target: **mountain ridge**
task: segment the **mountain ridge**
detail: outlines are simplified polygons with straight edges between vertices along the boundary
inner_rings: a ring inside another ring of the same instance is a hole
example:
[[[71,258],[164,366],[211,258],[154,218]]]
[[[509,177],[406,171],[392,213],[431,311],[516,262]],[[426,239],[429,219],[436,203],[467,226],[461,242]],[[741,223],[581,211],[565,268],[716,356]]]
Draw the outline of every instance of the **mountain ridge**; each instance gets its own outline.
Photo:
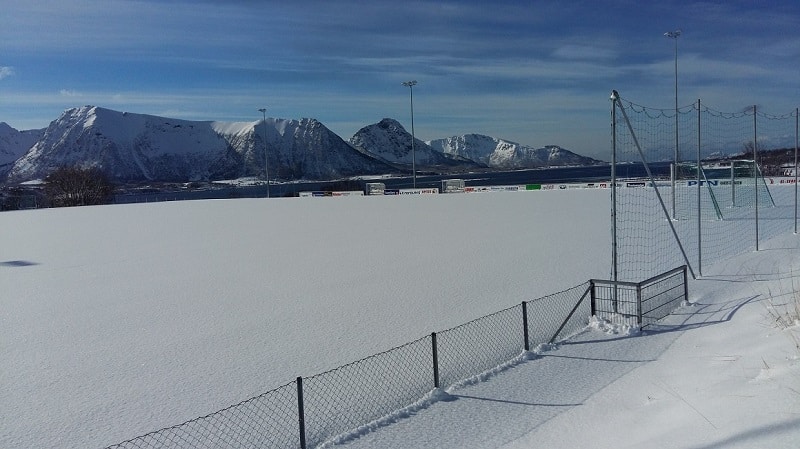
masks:
[[[557,145],[549,145],[539,148],[531,147],[507,140],[479,134],[467,134],[465,135],[427,141],[426,144],[443,153],[470,159],[492,168],[503,169],[515,169],[578,165],[596,165],[604,162],[576,154]]]
[[[102,168],[113,180],[126,182],[145,181],[189,181],[229,179],[250,176],[262,176],[269,165],[270,178],[323,180],[362,174],[380,174],[396,171],[385,163],[372,159],[353,148],[315,119],[269,119],[252,122],[189,121],[156,116],[115,111],[94,106],[86,106],[67,110],[47,127],[40,138],[10,167],[6,181],[12,183],[44,178],[52,170],[65,165]]]
[[[418,170],[448,173],[492,169],[534,168],[552,166],[597,164],[603,162],[575,154],[555,145],[537,149],[506,140],[478,134],[470,134],[425,142],[415,138],[412,151],[412,137],[398,121],[388,118],[364,127],[346,142],[314,118],[288,119],[272,118],[250,122],[193,121],[152,115],[118,111],[97,106],[87,105],[66,110],[45,129],[18,131],[4,123],[0,123],[0,181],[10,184],[42,179],[53,170],[63,166],[100,167],[116,182],[145,182],[156,181],[179,182],[219,180],[263,176],[268,167],[270,180],[330,180],[356,176],[407,173],[414,164]]]

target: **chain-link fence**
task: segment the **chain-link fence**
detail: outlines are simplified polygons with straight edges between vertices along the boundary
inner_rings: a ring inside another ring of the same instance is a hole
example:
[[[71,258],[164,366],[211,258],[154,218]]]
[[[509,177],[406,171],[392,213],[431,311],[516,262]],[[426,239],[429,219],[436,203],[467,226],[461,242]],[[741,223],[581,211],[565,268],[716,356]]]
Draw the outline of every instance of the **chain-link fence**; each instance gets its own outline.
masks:
[[[431,336],[427,336],[408,344],[302,380],[305,417],[305,429],[306,447],[315,447],[326,440],[373,421],[413,402],[434,388]]]
[[[527,325],[529,337],[528,339],[531,347],[546,343],[551,343],[565,338],[584,328],[591,313],[591,303],[586,300],[590,292],[590,283],[587,282],[566,290],[527,302]]]
[[[565,338],[586,326],[593,311],[598,309],[594,299],[607,296],[597,291],[603,281],[590,281],[560,292],[522,303],[441,332],[431,334],[412,342],[311,377],[303,378],[215,413],[113,445],[106,449],[187,448],[312,448],[335,439],[414,403],[436,388],[447,388],[467,379],[484,373],[518,356],[533,347]],[[669,311],[674,290],[684,291],[685,285],[675,286],[672,275],[646,281],[639,286],[638,310],[642,310],[642,301],[655,303],[654,310]]]
[[[298,436],[298,413],[297,384],[293,382],[214,413],[110,446],[106,449],[183,449],[187,448],[208,449],[224,448],[237,449],[264,448],[301,448]]]
[[[437,342],[439,369],[439,385],[449,386],[467,377],[484,372],[520,354],[524,348],[524,340],[521,307],[515,306],[481,318],[448,330],[437,333]]]

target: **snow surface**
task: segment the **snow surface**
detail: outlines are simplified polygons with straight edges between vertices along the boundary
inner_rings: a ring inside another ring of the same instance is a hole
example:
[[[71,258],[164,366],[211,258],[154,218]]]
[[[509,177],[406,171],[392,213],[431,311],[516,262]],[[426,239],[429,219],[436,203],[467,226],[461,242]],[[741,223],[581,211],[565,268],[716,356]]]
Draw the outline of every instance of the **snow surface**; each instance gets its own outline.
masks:
[[[209,413],[284,384],[299,376],[309,376],[492,312],[596,278],[609,277],[609,192],[602,190],[418,196],[216,200],[9,212],[1,213],[0,322],[1,448],[98,448]],[[484,377],[449,390],[433,392],[414,407],[341,437],[338,442],[349,447],[639,447],[643,444],[661,447],[793,447],[800,437],[800,370],[797,326],[785,330],[774,325],[767,301],[797,289],[788,281],[800,266],[797,236],[789,235],[764,245],[769,248],[705,270],[709,274],[690,285],[692,303],[653,330],[636,335],[599,323],[568,342],[524,355]]]

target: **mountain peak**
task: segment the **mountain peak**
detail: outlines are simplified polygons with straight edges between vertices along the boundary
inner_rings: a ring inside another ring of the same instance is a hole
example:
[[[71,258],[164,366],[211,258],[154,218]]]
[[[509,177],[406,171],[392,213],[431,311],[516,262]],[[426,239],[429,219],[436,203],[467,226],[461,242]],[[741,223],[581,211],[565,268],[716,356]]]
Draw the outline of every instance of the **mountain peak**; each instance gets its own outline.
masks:
[[[444,153],[469,159],[493,168],[506,169],[515,169],[573,165],[588,165],[600,162],[590,158],[583,157],[555,145],[538,148],[529,147],[515,142],[478,134],[467,134],[427,142],[433,149]]]
[[[395,170],[357,151],[315,119],[290,120],[269,118],[265,121],[232,123],[203,121],[190,121],[157,116],[116,111],[91,105],[67,110],[47,128],[43,136],[21,157],[17,157],[8,174],[8,181],[18,182],[42,178],[59,165],[100,167],[115,181],[153,181],[182,182],[200,180],[232,179],[247,176],[263,176],[266,166],[270,167],[270,179],[296,179],[327,180],[362,174],[384,174]]]
[[[394,119],[390,118],[384,118],[377,124],[380,128],[387,129],[392,129],[405,131],[405,129],[400,122]]]
[[[11,164],[24,155],[36,142],[42,135],[45,130],[32,130],[20,131],[12,127],[4,122],[0,122],[0,179],[10,170]]]
[[[452,168],[459,167],[474,169],[478,168],[473,161],[451,156],[435,150],[426,143],[413,137],[396,119],[384,118],[380,122],[361,128],[350,140],[351,145],[361,149],[367,153],[387,162],[407,166],[415,164],[420,167],[448,167]]]

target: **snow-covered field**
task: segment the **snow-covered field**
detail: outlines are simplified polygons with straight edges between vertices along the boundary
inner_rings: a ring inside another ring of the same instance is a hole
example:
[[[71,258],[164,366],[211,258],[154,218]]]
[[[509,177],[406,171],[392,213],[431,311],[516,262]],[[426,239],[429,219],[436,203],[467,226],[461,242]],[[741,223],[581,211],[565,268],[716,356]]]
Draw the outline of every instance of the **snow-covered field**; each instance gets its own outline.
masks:
[[[521,302],[574,286],[592,278],[607,278],[610,271],[609,192],[604,190],[561,191],[391,197],[214,200],[11,212],[0,214],[3,232],[0,238],[0,354],[4,366],[0,372],[0,448],[98,448],[204,415],[291,381],[298,375],[309,376]],[[355,431],[345,444],[366,447],[631,447],[646,443],[665,447],[722,447],[729,443],[786,444],[800,440],[800,371],[797,327],[783,331],[770,322],[766,299],[794,288],[787,280],[800,265],[796,235],[774,241],[773,249],[747,255],[692,284],[690,293],[697,305],[681,309],[688,325],[635,338],[594,330],[577,337],[604,343],[562,345],[462,391],[449,391],[457,399],[437,402],[370,432]],[[550,393],[546,404],[528,396],[542,389]],[[522,420],[501,420],[509,407]],[[582,353],[574,354],[571,348],[601,348]],[[559,360],[576,362],[565,366],[550,363]]]

